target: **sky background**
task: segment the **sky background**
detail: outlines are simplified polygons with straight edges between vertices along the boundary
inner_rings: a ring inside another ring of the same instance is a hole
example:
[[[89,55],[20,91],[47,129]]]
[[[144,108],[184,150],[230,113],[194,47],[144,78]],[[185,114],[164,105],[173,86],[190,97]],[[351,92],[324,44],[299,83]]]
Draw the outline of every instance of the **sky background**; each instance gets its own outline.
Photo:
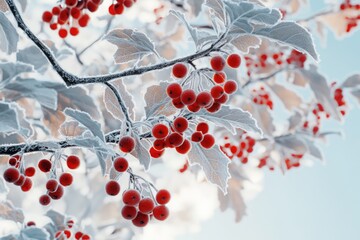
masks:
[[[263,191],[257,195],[257,197],[247,204],[247,214],[239,224],[234,223],[234,213],[228,210],[224,213],[217,212],[214,218],[202,224],[201,232],[180,237],[179,240],[204,240],[215,239],[238,240],[338,240],[342,239],[351,240],[360,240],[360,110],[353,99],[348,98],[352,108],[350,113],[346,118],[345,124],[334,124],[334,128],[340,128],[344,134],[344,138],[337,136],[330,136],[328,141],[322,149],[325,156],[326,162],[317,162],[311,167],[304,167],[291,171],[284,175],[279,172],[265,172]],[[353,73],[360,73],[360,32],[355,32],[351,37],[339,40],[329,31],[327,43],[325,48],[317,42],[317,49],[321,57],[320,72],[326,75],[331,80],[342,81]],[[313,0],[304,15],[309,15],[324,8],[323,1]]]

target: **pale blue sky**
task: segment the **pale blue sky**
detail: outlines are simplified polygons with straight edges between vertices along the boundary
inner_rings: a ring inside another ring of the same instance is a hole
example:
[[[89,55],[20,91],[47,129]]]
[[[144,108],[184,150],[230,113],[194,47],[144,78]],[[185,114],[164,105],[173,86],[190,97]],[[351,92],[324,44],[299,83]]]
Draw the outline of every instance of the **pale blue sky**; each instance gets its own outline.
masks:
[[[219,239],[236,240],[360,240],[360,113],[358,105],[352,99],[351,104],[353,109],[347,117],[344,125],[333,124],[335,128],[342,128],[346,138],[331,136],[326,146],[322,148],[326,158],[326,163],[317,162],[313,167],[304,167],[291,171],[284,176],[279,172],[267,172],[264,181],[264,191],[248,204],[247,215],[240,224],[235,224],[233,212],[229,211],[222,213],[218,212],[214,218],[202,224],[202,229],[200,233],[180,237],[177,239],[196,240],[215,240]],[[326,48],[322,48],[318,43],[318,51],[321,55],[320,72],[325,73],[328,78],[332,80],[342,81],[348,76],[356,72],[360,73],[360,32],[355,32],[351,37],[340,40],[335,39],[333,35],[329,33]],[[308,13],[321,10],[323,6],[323,1],[311,1],[311,8]]]

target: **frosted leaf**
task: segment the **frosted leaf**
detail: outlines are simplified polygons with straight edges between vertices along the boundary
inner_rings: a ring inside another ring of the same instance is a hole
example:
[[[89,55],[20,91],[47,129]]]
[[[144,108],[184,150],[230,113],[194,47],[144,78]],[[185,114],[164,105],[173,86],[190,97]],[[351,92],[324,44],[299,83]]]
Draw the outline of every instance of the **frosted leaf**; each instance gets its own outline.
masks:
[[[149,150],[151,147],[151,143],[146,139],[140,139],[139,135],[133,134],[133,138],[135,139],[135,148],[131,153],[133,156],[139,160],[140,164],[144,166],[145,170],[148,170],[150,166],[151,162],[152,159],[150,155]]]
[[[190,152],[188,153],[188,157],[190,165],[200,165],[202,168],[208,181],[212,183],[217,185],[222,191],[225,195],[227,193],[228,181],[230,177],[229,168],[230,159],[220,150],[219,146],[215,145],[210,149],[205,149],[197,143],[193,143]]]
[[[187,2],[191,7],[191,9],[192,13],[196,16],[198,16],[202,9],[202,5],[204,4],[204,0],[187,0]]]
[[[48,240],[50,239],[50,235],[44,230],[39,228],[33,227],[29,228],[26,228],[22,229],[19,236],[19,240]]]
[[[240,35],[239,37],[235,38],[231,41],[231,44],[237,48],[239,50],[244,53],[249,53],[250,49],[253,48],[257,48],[260,46],[261,42],[261,41],[258,37],[249,35]]]
[[[97,121],[93,120],[89,114],[84,112],[67,108],[64,112],[66,115],[71,117],[79,122],[84,126],[91,131],[94,136],[98,137],[101,141],[105,141],[104,135],[101,129],[101,125]]]
[[[124,115],[122,111],[119,103],[114,93],[107,87],[105,91],[104,97],[104,101],[106,108],[113,116],[114,117],[120,120],[124,120]],[[125,104],[130,117],[134,120],[135,118],[135,107],[134,102],[132,96],[127,90],[124,84],[123,83],[122,79],[118,79],[120,80],[113,81],[112,84],[117,90],[121,96],[121,97]]]
[[[293,131],[294,130],[302,123],[303,119],[301,114],[297,111],[295,111],[295,112],[289,119],[289,131]]]
[[[43,53],[40,51],[38,47],[34,46],[31,46],[24,49],[18,51],[16,56],[18,61],[34,66],[34,69],[41,73],[45,72],[48,66],[48,61],[45,57]]]
[[[27,0],[17,0],[20,4],[22,11],[25,12],[27,5]]]
[[[320,149],[315,145],[314,141],[310,141],[309,139],[304,139],[304,141],[306,145],[308,150],[308,154],[320,160],[323,160],[323,155]]]
[[[5,181],[1,176],[0,181],[0,201],[4,201],[5,200],[7,195],[9,191],[8,187],[6,185]]]
[[[129,29],[115,29],[107,34],[105,37],[106,40],[118,47],[118,49],[114,55],[115,63],[126,63],[132,61],[139,61],[144,57],[148,55],[153,53],[157,54],[154,45],[147,36],[143,33],[139,32]]]
[[[299,95],[296,94],[296,93],[289,89],[279,84],[274,83],[274,84],[269,85],[269,86],[273,92],[277,95],[287,109],[291,111],[292,110],[299,107],[301,105],[302,101],[302,100]]]
[[[166,93],[166,89],[169,83],[167,82],[160,82],[160,84],[151,86],[147,89],[145,96],[145,101],[146,103],[145,110],[147,118],[148,118],[155,115],[163,115],[168,116],[173,114],[178,110],[172,105],[171,100]]]
[[[16,208],[8,201],[4,202],[0,202],[0,219],[9,220],[20,223],[23,223],[24,219],[24,216],[22,210]]]
[[[75,121],[67,121],[69,122],[64,122],[61,126],[59,130],[60,133],[64,136],[69,137],[73,137],[82,135],[86,130],[86,128],[82,126],[80,126],[79,122]]]
[[[222,0],[206,0],[205,5],[206,6],[210,8],[212,13],[223,22],[225,23],[226,20],[224,8],[224,4]]]
[[[275,139],[275,142],[288,150],[293,151],[297,153],[304,153],[307,151],[307,147],[303,140],[303,139],[296,135],[289,135],[287,136],[283,136]]]
[[[1,62],[0,63],[0,73],[1,71],[0,78],[0,89],[7,84],[14,78],[22,73],[27,72],[31,72],[33,69],[33,67],[27,64],[21,63]]]
[[[12,24],[8,19],[3,12],[0,12],[0,50],[9,54],[13,53],[17,51],[17,45],[19,38],[18,34],[16,30]]]
[[[301,26],[294,22],[281,22],[276,25],[272,27],[264,28],[257,30],[252,33],[256,35],[265,37],[272,41],[282,43],[293,47],[301,52],[305,52],[309,54],[316,60],[318,60],[318,55],[315,49],[313,40],[310,32]]]
[[[359,102],[360,105],[360,89],[356,90],[351,91],[351,93]]]
[[[10,104],[4,102],[0,102],[0,132],[4,133],[8,133],[12,132],[17,131],[20,129],[19,122],[17,116],[16,111],[10,107]]]
[[[202,110],[195,114],[198,116],[214,123],[225,128],[234,134],[236,133],[236,129],[240,129],[251,132],[262,133],[261,129],[257,125],[256,120],[252,117],[250,113],[242,110],[238,108],[231,108],[228,106],[222,106],[218,112],[214,113],[210,113],[204,110]]]
[[[327,112],[333,117],[337,120],[341,120],[341,117],[338,110],[337,105],[331,94],[331,90],[327,82],[325,77],[321,75],[317,72],[317,68],[315,66],[311,65],[309,70],[301,69],[303,76],[307,78],[309,82],[311,88],[318,102],[322,104],[326,112]]]
[[[65,221],[65,216],[61,214],[60,213],[53,210],[48,210],[50,211],[47,211],[45,215],[50,218],[52,222],[53,222],[55,226],[59,226],[60,227],[64,225]]]
[[[360,74],[357,74],[353,75],[349,77],[342,83],[340,87],[343,88],[353,88],[359,86],[360,86]]]
[[[53,110],[57,110],[57,91],[46,87],[44,82],[39,81],[35,79],[29,79],[16,79],[16,81],[12,83],[7,84],[4,88],[11,91],[6,93],[5,92],[5,96],[11,99],[20,99],[24,97],[32,98],[37,100],[42,106]]]

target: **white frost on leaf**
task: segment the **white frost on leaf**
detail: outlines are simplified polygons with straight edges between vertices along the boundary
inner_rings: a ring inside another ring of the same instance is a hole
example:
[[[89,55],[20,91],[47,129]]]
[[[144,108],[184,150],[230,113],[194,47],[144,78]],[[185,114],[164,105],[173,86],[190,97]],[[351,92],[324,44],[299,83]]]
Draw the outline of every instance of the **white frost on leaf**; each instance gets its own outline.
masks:
[[[91,131],[94,136],[99,138],[100,140],[104,142],[105,140],[103,132],[102,132],[100,123],[99,123],[92,118],[91,117],[89,114],[81,111],[75,110],[68,108],[66,108],[64,112],[66,115],[71,117],[76,120],[84,126]]]
[[[69,137],[73,137],[82,135],[86,130],[86,128],[80,125],[78,121],[66,121],[68,122],[64,122],[60,127],[59,132],[64,136]]]
[[[132,136],[135,140],[135,148],[131,153],[133,156],[139,160],[140,164],[144,166],[145,170],[147,170],[151,167],[150,166],[152,159],[150,155],[149,150],[151,147],[151,143],[146,139],[140,139],[140,137],[136,134],[133,133],[133,136]]]
[[[224,8],[224,4],[222,0],[206,0],[205,5],[206,6],[211,9],[211,12],[224,23],[225,23],[226,20]]]
[[[168,116],[173,114],[178,110],[171,104],[171,100],[166,93],[166,89],[169,83],[167,82],[160,82],[160,84],[151,86],[147,89],[146,93],[144,98],[146,103],[145,109],[146,115],[147,118],[152,117],[150,116],[161,115]]]
[[[34,227],[29,227],[31,228],[26,228],[22,229],[19,236],[19,240],[49,240],[50,236],[46,231],[40,228]]]
[[[31,72],[33,69],[33,67],[27,64],[22,63],[18,62],[17,63],[7,62],[0,62],[0,89],[7,85],[9,82],[17,76],[23,73],[27,72]]]
[[[106,40],[118,47],[118,49],[114,55],[115,63],[125,63],[133,61],[140,61],[144,57],[150,54],[154,54],[158,55],[155,49],[154,45],[148,37],[143,33],[139,32],[129,29],[115,29],[107,34],[105,37]]]
[[[9,103],[1,102],[0,103],[0,132],[3,133],[10,133],[16,131],[18,131],[20,128],[19,122],[18,120],[16,111],[13,109],[11,107]]]
[[[17,44],[19,40],[19,36],[16,29],[8,19],[3,12],[0,12],[0,50],[9,54],[13,53],[17,51]]]
[[[34,66],[34,69],[41,73],[45,72],[48,66],[48,61],[45,57],[43,53],[40,51],[38,47],[34,46],[30,46],[30,47],[25,48],[18,51],[16,55],[18,61]]]
[[[301,98],[298,94],[291,90],[279,84],[273,83],[275,84],[270,84],[268,85],[271,89],[279,98],[287,109],[290,111],[299,107],[302,103],[303,102]]]
[[[237,129],[241,129],[250,132],[254,132],[262,134],[261,130],[258,126],[256,120],[252,117],[250,113],[243,110],[239,108],[231,108],[228,106],[222,106],[218,112],[214,113],[210,113],[204,110],[197,113],[195,115],[205,119],[225,128],[235,135]]]
[[[104,97],[104,101],[106,108],[113,116],[119,120],[123,120],[125,116],[124,115],[122,111],[119,103],[114,93],[107,87],[105,91]],[[130,117],[134,120],[135,118],[135,105],[132,96],[127,90],[124,84],[122,79],[118,79],[120,80],[113,81],[112,84],[117,90],[125,104],[127,108]]]
[[[9,220],[20,223],[23,223],[24,221],[24,215],[22,211],[22,210],[16,208],[8,201],[4,202],[0,202],[0,219]]]
[[[360,74],[355,74],[349,77],[342,83],[340,87],[343,88],[354,88],[358,86],[360,86]]]
[[[208,181],[212,183],[217,185],[222,191],[225,195],[227,193],[228,183],[229,178],[230,180],[229,166],[230,160],[220,149],[218,145],[213,146],[211,149],[205,149],[198,144],[194,142],[190,151],[188,155],[190,165],[200,165],[202,168]]]

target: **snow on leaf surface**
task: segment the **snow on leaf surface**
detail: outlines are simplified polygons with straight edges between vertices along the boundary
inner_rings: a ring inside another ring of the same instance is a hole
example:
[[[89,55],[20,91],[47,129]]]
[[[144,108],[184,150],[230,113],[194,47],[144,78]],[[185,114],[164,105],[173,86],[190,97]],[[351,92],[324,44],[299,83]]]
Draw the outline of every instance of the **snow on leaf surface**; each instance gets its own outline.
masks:
[[[0,50],[9,54],[13,53],[17,51],[17,44],[19,40],[19,36],[15,28],[2,11],[1,13],[0,11]]]
[[[48,66],[48,61],[45,57],[43,53],[40,51],[38,47],[34,46],[31,46],[24,49],[19,50],[17,53],[17,60],[24,63],[34,66],[34,69],[41,73],[45,72]]]
[[[222,0],[206,0],[205,5],[206,6],[210,8],[214,15],[218,18],[223,22],[227,21],[226,20],[224,8],[224,4]]]
[[[148,55],[153,53],[157,54],[154,45],[147,36],[143,33],[135,31],[131,29],[115,29],[107,34],[105,37],[106,40],[118,47],[118,49],[114,55],[115,63],[126,63],[132,61],[139,61],[144,57]]]
[[[19,236],[19,240],[49,240],[50,236],[46,231],[40,228],[34,227],[29,227],[31,228],[26,228],[22,229]]]
[[[228,181],[230,177],[229,168],[230,159],[221,151],[218,145],[213,146],[211,149],[205,149],[198,144],[192,144],[192,148],[188,154],[190,165],[200,165],[204,172],[207,179],[212,183],[217,185],[223,192],[225,194],[227,193]]]
[[[114,117],[120,120],[124,120],[124,115],[122,111],[119,103],[114,93],[108,88],[106,88],[104,96],[104,102],[107,109]],[[112,82],[113,86],[117,89],[128,110],[128,112],[130,116],[134,121],[135,118],[135,107],[134,102],[131,95],[127,90],[124,84],[123,83],[122,78],[118,80]]]
[[[8,201],[4,202],[0,202],[0,219],[9,220],[20,223],[23,223],[24,221],[24,215],[22,211],[22,210],[16,208]]]
[[[17,63],[7,62],[0,62],[0,89],[5,86],[13,79],[17,76],[21,74],[21,73],[30,72],[33,70],[33,67],[27,64],[22,63],[18,62]]]
[[[133,138],[135,139],[135,149],[130,153],[139,160],[140,164],[144,166],[145,170],[147,170],[151,167],[150,166],[152,159],[150,155],[149,150],[151,147],[151,143],[146,139],[140,139],[139,135],[133,134]]]
[[[64,113],[69,116],[81,123],[84,126],[90,130],[94,136],[98,137],[101,141],[105,141],[104,135],[101,129],[101,127],[100,123],[92,119],[90,115],[87,113],[80,111],[67,108],[68,109],[65,109]]]
[[[262,133],[261,129],[257,125],[256,120],[252,117],[250,113],[243,110],[239,108],[231,108],[228,106],[222,106],[218,112],[214,113],[210,113],[204,110],[200,111],[196,115],[207,120],[224,127],[234,134],[236,133],[236,129],[240,129],[251,132]]]

